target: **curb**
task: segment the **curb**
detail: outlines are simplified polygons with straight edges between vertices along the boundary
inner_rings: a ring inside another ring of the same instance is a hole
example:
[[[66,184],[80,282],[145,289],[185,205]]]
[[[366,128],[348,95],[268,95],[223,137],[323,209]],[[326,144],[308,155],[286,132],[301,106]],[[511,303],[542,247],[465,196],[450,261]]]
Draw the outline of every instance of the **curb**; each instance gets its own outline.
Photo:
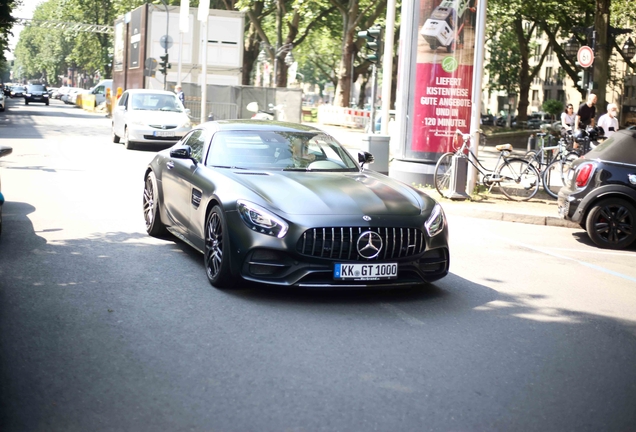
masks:
[[[461,208],[456,205],[445,205],[442,201],[441,205],[446,213],[453,215],[476,218],[496,220],[503,221],[538,225],[570,228],[581,229],[580,225],[574,222],[563,219],[553,216],[535,215],[511,212],[507,212],[495,210],[485,210],[469,208]]]

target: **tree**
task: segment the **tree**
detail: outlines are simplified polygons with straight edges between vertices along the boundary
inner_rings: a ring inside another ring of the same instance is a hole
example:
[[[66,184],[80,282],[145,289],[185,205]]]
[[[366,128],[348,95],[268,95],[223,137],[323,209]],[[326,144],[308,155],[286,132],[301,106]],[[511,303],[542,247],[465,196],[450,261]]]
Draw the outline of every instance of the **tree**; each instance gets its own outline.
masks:
[[[13,14],[14,9],[17,7],[18,3],[16,0],[0,0],[0,63],[6,64],[5,50],[8,50],[8,39],[11,34],[11,29],[15,21]]]
[[[545,100],[542,105],[542,110],[547,113],[551,115],[553,119],[558,117],[560,113],[562,113],[564,109],[564,105],[563,102],[556,100]]]

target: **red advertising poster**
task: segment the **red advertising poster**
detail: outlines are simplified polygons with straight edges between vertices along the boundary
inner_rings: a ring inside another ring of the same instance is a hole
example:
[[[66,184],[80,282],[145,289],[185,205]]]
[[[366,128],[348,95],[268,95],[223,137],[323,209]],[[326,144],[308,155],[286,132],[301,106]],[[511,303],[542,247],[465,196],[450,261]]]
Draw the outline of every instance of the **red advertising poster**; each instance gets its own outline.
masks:
[[[468,134],[470,125],[475,33],[475,0],[420,0],[420,5],[414,97],[411,150],[406,149],[412,158],[435,159],[435,155],[452,150],[456,129]]]

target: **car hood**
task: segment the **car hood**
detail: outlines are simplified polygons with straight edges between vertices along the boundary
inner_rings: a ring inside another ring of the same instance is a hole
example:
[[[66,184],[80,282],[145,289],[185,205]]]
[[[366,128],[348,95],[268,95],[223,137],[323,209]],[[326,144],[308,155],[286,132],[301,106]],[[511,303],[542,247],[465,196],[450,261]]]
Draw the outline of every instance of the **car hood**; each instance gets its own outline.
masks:
[[[132,110],[128,114],[128,120],[131,121],[139,122],[150,125],[150,124],[157,125],[178,125],[182,124],[188,120],[188,116],[184,113],[165,111]]]
[[[435,201],[420,196],[416,191],[401,183],[376,173],[346,173],[276,172],[230,172],[225,175],[258,195],[273,209],[278,209],[289,215],[391,215],[416,216],[422,213],[423,208],[433,207]]]

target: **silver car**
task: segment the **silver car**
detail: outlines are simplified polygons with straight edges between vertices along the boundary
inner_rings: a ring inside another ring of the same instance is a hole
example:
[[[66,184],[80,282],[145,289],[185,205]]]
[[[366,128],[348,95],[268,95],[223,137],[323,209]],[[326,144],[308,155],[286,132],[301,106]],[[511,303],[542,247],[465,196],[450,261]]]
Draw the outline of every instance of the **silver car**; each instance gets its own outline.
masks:
[[[121,139],[127,149],[134,148],[136,144],[142,143],[159,144],[173,144],[180,140],[191,128],[191,123],[184,107],[175,94],[167,91],[155,90],[139,90],[126,90],[119,99],[113,110],[112,135],[113,142],[118,143]]]

